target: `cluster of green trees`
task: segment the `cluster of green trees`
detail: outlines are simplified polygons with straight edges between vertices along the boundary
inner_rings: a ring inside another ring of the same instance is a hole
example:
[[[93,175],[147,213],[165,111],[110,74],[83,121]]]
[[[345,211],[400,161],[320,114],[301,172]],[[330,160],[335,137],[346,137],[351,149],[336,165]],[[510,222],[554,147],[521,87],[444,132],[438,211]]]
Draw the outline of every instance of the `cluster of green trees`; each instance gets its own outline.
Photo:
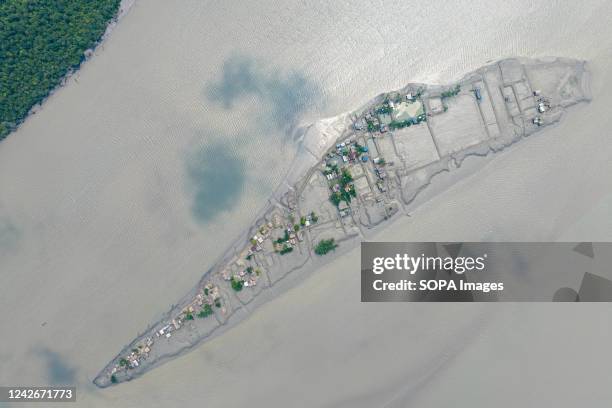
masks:
[[[274,243],[278,245],[282,245],[282,246],[279,251],[278,249],[277,249],[280,254],[280,255],[284,255],[293,251],[293,247],[287,244],[287,242],[290,238],[289,231],[285,230],[284,232],[284,236],[275,240]],[[294,231],[297,232],[299,229],[299,225],[295,223],[294,227]]]
[[[280,255],[284,255],[293,251],[293,247],[285,244],[279,252]]]
[[[69,70],[78,68],[85,58],[84,51],[95,46],[103,34],[108,24],[116,16],[121,0],[1,0],[0,5],[0,141],[24,120],[31,107],[40,102],[55,88]]]
[[[457,95],[460,91],[460,85],[457,84],[454,88],[448,90],[441,93],[441,97],[444,98],[449,98]]]
[[[343,168],[341,174],[340,183],[341,187],[344,187],[353,181],[353,178],[349,170],[345,168]]]
[[[350,203],[352,198],[356,196],[356,191],[353,185],[350,185],[348,191],[341,189],[340,191],[334,192],[330,195],[330,200],[334,205],[338,207],[343,200],[348,204]]]
[[[275,243],[280,244],[287,242],[290,238],[289,232],[286,229],[284,232],[284,236],[279,238],[275,240]]]
[[[208,304],[204,304],[204,305],[199,313],[198,311],[197,317],[201,318],[205,318],[212,314],[213,314],[213,312],[212,307]]]
[[[361,145],[362,144],[356,143],[355,146],[358,157],[359,156],[362,154],[367,152],[368,150],[366,147]]]
[[[416,125],[427,120],[425,114],[421,114],[423,115],[420,115],[415,118],[411,118],[404,121],[393,121],[389,124],[389,128],[392,130],[401,129],[406,127],[410,127],[412,124]]]
[[[321,240],[316,246],[314,250],[316,254],[321,256],[326,254],[331,251],[336,249],[338,245],[336,244],[334,238],[326,240]]]
[[[332,192],[330,199],[333,204],[337,206],[342,202],[340,201],[345,201],[347,204],[351,202],[351,198],[356,197],[356,193],[353,183],[352,185],[353,178],[348,169],[342,169],[340,179],[340,191]],[[348,185],[348,191],[346,190]]]
[[[318,220],[318,218],[314,211],[313,210],[310,214],[310,219],[311,223],[316,223]],[[300,224],[302,227],[306,226],[307,218],[306,216],[302,216],[301,218],[300,216]]]
[[[391,114],[393,110],[388,104],[383,104],[374,111],[378,114]]]
[[[373,123],[375,122],[370,121],[366,121],[367,125],[367,129],[369,132],[373,132],[379,129],[380,128]]]
[[[232,277],[231,280],[231,287],[237,292],[241,291],[242,290],[244,285],[244,281],[235,277]]]

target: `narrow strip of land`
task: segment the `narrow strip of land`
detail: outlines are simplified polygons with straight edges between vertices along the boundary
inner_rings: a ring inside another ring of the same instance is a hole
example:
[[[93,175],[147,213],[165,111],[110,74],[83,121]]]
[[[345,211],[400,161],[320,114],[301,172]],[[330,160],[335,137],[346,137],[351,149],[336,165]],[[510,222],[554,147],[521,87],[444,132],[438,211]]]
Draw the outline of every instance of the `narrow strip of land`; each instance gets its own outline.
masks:
[[[467,156],[483,156],[502,149],[559,120],[567,107],[590,99],[589,80],[585,62],[569,59],[534,60],[513,58],[499,61],[468,74],[456,83],[448,86],[410,84],[400,90],[379,95],[359,110],[317,123],[306,131],[301,152],[284,182],[251,227],[203,277],[193,290],[160,321],[152,325],[114,358],[93,381],[101,387],[130,380],[237,324],[255,308],[333,257],[346,252],[401,215],[407,215],[417,196],[437,174],[453,171]]]

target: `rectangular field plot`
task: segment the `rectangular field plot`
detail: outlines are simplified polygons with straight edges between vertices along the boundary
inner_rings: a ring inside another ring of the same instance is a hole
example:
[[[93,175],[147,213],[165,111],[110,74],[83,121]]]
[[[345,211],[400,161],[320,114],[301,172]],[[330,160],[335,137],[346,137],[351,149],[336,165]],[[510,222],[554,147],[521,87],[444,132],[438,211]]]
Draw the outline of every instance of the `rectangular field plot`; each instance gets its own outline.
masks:
[[[394,148],[393,143],[392,137],[388,134],[383,138],[377,138],[376,142],[380,156],[386,160],[389,164],[391,162],[398,163],[399,159]]]
[[[419,125],[413,126],[395,131],[393,137],[400,157],[408,170],[420,167],[432,162],[439,160],[439,156],[428,128],[424,123]]]
[[[511,117],[514,117],[520,115],[520,112],[517,100],[512,86],[506,86],[502,90],[506,104],[508,110]]]
[[[529,85],[526,81],[522,81],[515,84],[514,86],[515,92],[520,108],[524,111],[534,106],[535,106],[535,100],[533,96],[533,92]]]
[[[481,101],[479,102],[481,111],[484,118],[485,123],[488,125],[496,123],[496,119],[495,114],[493,110],[492,101],[485,84],[482,80],[477,83],[473,85],[479,90],[481,97]]]
[[[487,134],[485,130],[483,120],[473,95],[466,94],[451,98],[447,101],[448,111],[442,114],[430,118],[429,121],[436,144],[442,157],[480,143],[487,139]]]

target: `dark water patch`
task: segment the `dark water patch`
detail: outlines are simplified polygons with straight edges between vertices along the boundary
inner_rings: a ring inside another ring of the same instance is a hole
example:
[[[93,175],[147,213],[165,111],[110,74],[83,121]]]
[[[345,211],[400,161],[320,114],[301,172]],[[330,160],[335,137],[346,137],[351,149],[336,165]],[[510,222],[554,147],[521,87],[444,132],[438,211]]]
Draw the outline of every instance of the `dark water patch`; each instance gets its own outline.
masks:
[[[187,160],[187,171],[190,187],[193,191],[193,198],[192,211],[197,220],[204,222],[208,222],[224,211],[229,211],[238,203],[244,187],[246,178],[246,168],[244,160],[226,145],[219,143],[213,143],[190,155]]]
[[[64,357],[58,353],[47,348],[42,348],[37,351],[37,353],[44,361],[46,365],[48,384],[55,385],[76,385],[76,375],[77,369],[70,365]]]
[[[245,95],[261,93],[263,86],[258,70],[254,65],[254,61],[250,58],[242,56],[234,56],[224,62],[222,69],[222,76],[219,82],[209,85],[207,92],[209,101],[221,103],[225,109],[232,109],[236,101]]]
[[[20,230],[17,227],[11,220],[5,217],[0,217],[0,254],[8,251],[15,248],[20,238],[21,234]]]
[[[270,70],[250,57],[241,55],[230,57],[224,62],[220,80],[209,85],[206,90],[207,97],[211,102],[219,104],[226,110],[232,110],[237,102],[246,96],[256,96],[260,102],[265,114],[259,123],[263,128],[270,127],[286,130],[295,126],[302,115],[308,110],[322,105],[322,93],[319,86],[302,74],[296,71],[284,72],[279,69]]]

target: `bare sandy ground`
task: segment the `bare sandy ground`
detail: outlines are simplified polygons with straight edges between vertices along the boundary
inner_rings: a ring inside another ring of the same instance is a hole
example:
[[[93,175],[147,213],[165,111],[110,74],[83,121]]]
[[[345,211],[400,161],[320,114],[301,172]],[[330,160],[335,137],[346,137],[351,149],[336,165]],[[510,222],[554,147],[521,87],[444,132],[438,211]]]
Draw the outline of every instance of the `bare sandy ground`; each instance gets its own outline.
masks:
[[[299,120],[330,116],[357,106],[379,92],[412,81],[447,80],[497,57],[556,55],[589,59],[593,73],[593,103],[577,109],[560,125],[500,155],[460,183],[431,199],[407,220],[381,235],[378,239],[477,240],[610,240],[612,196],[608,175],[612,173],[609,104],[612,46],[607,20],[612,11],[609,2],[544,5],[466,2],[453,5],[422,4],[401,6],[416,24],[379,24],[396,17],[399,5],[378,6],[340,4],[317,10],[286,2],[249,8],[230,3],[217,7],[197,2],[138,2],[84,69],[17,132],[0,145],[0,306],[2,327],[0,384],[77,383],[80,406],[286,406],[447,406],[451,400],[474,406],[577,406],[599,406],[610,399],[610,373],[603,367],[601,352],[611,339],[610,306],[502,305],[360,305],[356,252],[317,272],[302,285],[271,302],[234,330],[132,383],[99,392],[89,383],[99,368],[148,321],[154,321],[172,302],[186,292],[232,238],[242,230],[282,175],[292,154],[291,142],[280,140],[281,129],[259,129],[251,117],[270,113],[259,97],[247,94],[233,111],[207,99],[206,83],[219,81],[223,62],[236,51],[266,61],[265,73],[291,68],[317,83],[327,104],[299,115]],[[186,156],[202,151],[238,156],[253,177],[239,187],[238,204],[203,221],[194,218],[192,187],[186,175]],[[262,135],[273,135],[262,142],[243,142]]]

